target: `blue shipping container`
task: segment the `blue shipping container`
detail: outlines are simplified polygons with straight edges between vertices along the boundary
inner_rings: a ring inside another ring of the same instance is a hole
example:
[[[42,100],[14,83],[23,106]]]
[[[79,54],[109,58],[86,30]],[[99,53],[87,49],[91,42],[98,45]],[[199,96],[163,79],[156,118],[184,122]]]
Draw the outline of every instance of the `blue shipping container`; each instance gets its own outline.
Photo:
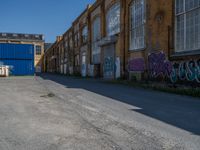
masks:
[[[27,75],[34,75],[35,71],[34,65],[34,61],[32,60],[13,60],[15,59],[11,60],[6,59],[4,60],[0,60],[0,64],[6,65],[10,67],[10,75],[22,76]]]
[[[34,59],[34,46],[30,44],[16,44],[4,43],[0,43],[0,59]]]
[[[13,75],[34,75],[35,70],[34,65],[34,46],[30,44],[16,44],[4,43],[0,43],[0,65],[5,65],[10,66],[10,74]]]

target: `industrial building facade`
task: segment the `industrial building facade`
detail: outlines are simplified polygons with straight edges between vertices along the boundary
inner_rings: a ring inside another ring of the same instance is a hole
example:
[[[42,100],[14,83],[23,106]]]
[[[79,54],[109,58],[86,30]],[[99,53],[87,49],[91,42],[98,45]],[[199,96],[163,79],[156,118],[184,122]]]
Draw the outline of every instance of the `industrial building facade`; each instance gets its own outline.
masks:
[[[112,0],[96,0],[94,4],[86,8],[83,12],[72,24],[71,28],[64,33],[45,54],[46,72],[55,72],[65,74],[80,74],[83,76],[102,77],[105,79],[112,79],[123,78],[139,80],[168,81],[174,83],[192,83],[199,84],[200,80],[200,0]]]
[[[44,39],[43,35],[33,34],[27,34],[7,33],[0,33],[0,53],[1,51],[0,59],[1,65],[11,66],[10,67],[10,71],[11,75],[33,75],[34,73],[38,73],[42,72],[43,67],[44,63],[43,64],[44,48]]]

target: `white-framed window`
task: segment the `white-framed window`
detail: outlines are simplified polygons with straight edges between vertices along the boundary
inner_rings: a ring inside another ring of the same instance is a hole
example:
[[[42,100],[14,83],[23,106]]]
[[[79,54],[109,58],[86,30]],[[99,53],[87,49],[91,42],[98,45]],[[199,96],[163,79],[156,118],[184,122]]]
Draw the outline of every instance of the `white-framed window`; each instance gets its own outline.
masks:
[[[196,50],[200,50],[200,0],[176,0],[175,3],[175,50],[176,52],[187,51]]]
[[[80,35],[78,31],[77,36],[77,48],[79,45],[80,39]]]
[[[88,26],[87,25],[83,27],[82,32],[82,43],[86,43],[88,40]]]
[[[101,31],[100,26],[100,17],[98,17],[93,21],[92,28],[92,61],[95,65],[96,64],[100,63],[100,48],[98,44],[99,40],[100,40],[101,34],[100,29]]]
[[[79,33],[77,33],[79,32],[75,33],[74,38],[74,46],[77,47],[79,46]]]
[[[18,35],[17,34],[13,34],[13,37],[17,37]]]
[[[93,37],[92,35],[92,40],[95,41],[101,40],[100,39],[101,35],[100,28],[100,17],[98,17],[93,21],[92,30],[93,32],[92,33]]]
[[[79,55],[76,55],[75,58],[75,66],[79,66]]]
[[[115,3],[111,8],[110,7],[106,15],[106,31],[108,36],[111,36],[116,34],[120,32],[120,2]]]
[[[65,48],[68,49],[68,41],[65,41]]]
[[[41,55],[41,46],[37,45],[36,48],[36,55]]]
[[[69,48],[72,49],[73,47],[73,42],[72,37],[70,37],[69,44]]]
[[[39,38],[39,35],[35,35],[35,38]]]
[[[7,34],[6,33],[2,33],[2,36],[7,36]]]
[[[145,48],[145,29],[146,17],[146,13],[145,0],[133,0],[130,6],[130,33],[129,31],[130,37],[130,42],[129,49],[132,50],[136,50]]]

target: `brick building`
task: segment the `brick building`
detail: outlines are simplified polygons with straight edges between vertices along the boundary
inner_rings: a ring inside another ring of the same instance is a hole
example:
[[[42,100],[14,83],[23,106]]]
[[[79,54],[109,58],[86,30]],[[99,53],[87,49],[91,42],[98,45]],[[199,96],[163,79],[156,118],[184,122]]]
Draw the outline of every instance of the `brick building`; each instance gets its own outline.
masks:
[[[61,70],[61,66],[60,68],[61,62],[61,54],[63,39],[62,41],[63,37],[61,36],[57,36],[56,42],[51,45],[52,46],[48,48],[45,52],[44,61],[45,65],[44,70],[52,73],[62,73]]]
[[[72,24],[72,27],[63,35],[64,46],[69,47],[65,49],[65,54],[72,56],[70,63],[66,62],[66,66],[62,67],[71,66],[71,73],[79,73],[83,76],[99,76],[108,79],[124,78],[138,80],[148,80],[167,81],[175,83],[179,82],[200,83],[200,0],[112,0],[96,0],[94,4],[88,7]],[[69,39],[69,31],[71,34],[71,42]],[[53,46],[50,50],[53,50]]]

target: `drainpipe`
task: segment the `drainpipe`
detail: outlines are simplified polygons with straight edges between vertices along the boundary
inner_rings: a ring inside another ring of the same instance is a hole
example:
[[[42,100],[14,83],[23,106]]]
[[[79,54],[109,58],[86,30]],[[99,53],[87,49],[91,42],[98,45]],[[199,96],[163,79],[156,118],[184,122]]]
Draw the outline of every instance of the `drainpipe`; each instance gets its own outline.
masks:
[[[125,32],[126,30],[125,31],[126,27],[125,25],[126,17],[125,19],[126,15],[126,11],[125,7],[127,7],[125,5],[127,1],[123,0],[122,1],[122,3],[124,11],[123,15],[124,13],[123,18],[124,18],[123,23],[123,69],[124,75],[123,73],[123,78],[127,77],[126,76],[125,73],[126,75],[126,68],[125,70],[126,66],[126,38],[125,40],[126,36]],[[125,3],[123,3],[124,2],[125,1],[125,2]]]

